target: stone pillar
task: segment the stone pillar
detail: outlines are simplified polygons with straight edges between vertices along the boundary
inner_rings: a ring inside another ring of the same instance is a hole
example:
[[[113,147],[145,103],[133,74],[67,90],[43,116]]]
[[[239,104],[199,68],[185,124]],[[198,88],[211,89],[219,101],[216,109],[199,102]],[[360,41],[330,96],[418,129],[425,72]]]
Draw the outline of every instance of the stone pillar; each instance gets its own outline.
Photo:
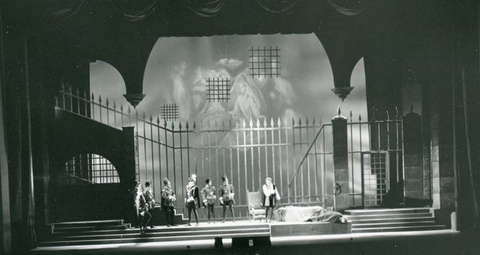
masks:
[[[340,115],[340,108],[338,111],[338,115],[332,119],[333,151],[334,175],[334,185],[341,189],[341,193],[335,197],[336,205],[336,210],[341,211],[350,208],[349,184],[348,163],[348,146],[347,123],[347,119]]]
[[[135,168],[136,163],[135,159],[134,127],[123,127],[123,161],[121,165],[124,171],[118,171],[122,173],[122,176],[120,176],[120,180],[122,185],[122,189],[124,193],[123,208],[125,222],[135,223],[135,216],[134,212],[133,201],[134,196],[133,192],[135,184],[136,175]]]
[[[403,120],[404,146],[404,185],[405,205],[408,207],[424,206],[430,204],[429,199],[424,198],[424,180],[423,157],[423,144],[422,125],[421,116],[413,112],[413,108],[410,113],[406,114]]]
[[[4,118],[3,84],[0,79],[0,209],[0,223],[1,227],[0,236],[0,253],[4,254],[8,254],[11,252],[12,244],[11,226],[10,209],[9,177],[7,156],[6,139],[5,140],[6,134]]]

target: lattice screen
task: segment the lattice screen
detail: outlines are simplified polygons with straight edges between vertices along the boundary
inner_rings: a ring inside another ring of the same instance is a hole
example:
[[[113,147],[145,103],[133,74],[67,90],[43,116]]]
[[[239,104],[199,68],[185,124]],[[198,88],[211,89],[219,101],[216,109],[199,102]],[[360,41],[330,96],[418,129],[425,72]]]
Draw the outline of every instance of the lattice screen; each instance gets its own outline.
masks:
[[[277,77],[281,75],[280,58],[280,49],[277,47],[274,48],[270,47],[269,48],[265,47],[261,48],[257,46],[256,50],[253,46],[249,51],[249,69],[251,77]]]
[[[230,98],[230,80],[227,78],[209,78],[207,81],[207,101],[212,102],[227,102]]]
[[[81,154],[74,157],[66,162],[62,173],[59,175],[58,180],[59,184],[66,185],[75,185],[96,184],[119,183],[120,181],[117,171],[113,165],[108,159],[96,154]]]
[[[367,207],[371,207],[380,206],[385,198],[389,188],[388,154],[383,152],[373,152],[369,153],[362,153],[362,161],[364,200],[364,205]]]
[[[161,115],[164,120],[169,121],[174,121],[178,119],[179,115],[178,105],[176,104],[163,104],[161,108]]]

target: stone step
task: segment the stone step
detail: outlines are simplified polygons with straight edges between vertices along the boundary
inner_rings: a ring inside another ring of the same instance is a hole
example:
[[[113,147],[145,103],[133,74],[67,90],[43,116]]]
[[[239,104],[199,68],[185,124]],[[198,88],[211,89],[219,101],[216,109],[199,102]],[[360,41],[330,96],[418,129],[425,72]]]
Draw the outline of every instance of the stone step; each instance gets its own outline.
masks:
[[[106,220],[90,221],[86,221],[66,222],[62,222],[54,223],[52,224],[52,228],[56,229],[83,226],[110,226],[121,225],[125,222],[124,221],[123,219],[120,219],[116,220]]]
[[[240,225],[236,226],[228,225],[217,225],[219,226],[211,225],[203,226],[201,225],[197,227],[193,226],[189,227],[184,225],[185,226],[169,227],[157,227],[153,229],[147,229],[148,232],[157,233],[166,232],[171,233],[175,233],[189,231],[197,231],[214,230],[219,231],[231,229],[239,230],[252,228],[261,229],[265,231],[269,231],[269,225],[265,224],[259,224],[257,225]],[[56,233],[52,236],[55,238],[65,236],[76,236],[81,235],[85,236],[90,235],[117,235],[128,234],[134,232],[139,232],[138,228],[130,228],[132,229],[118,230],[102,230],[86,231],[72,232],[60,233]]]
[[[432,213],[403,213],[399,214],[386,214],[366,215],[344,215],[345,217],[353,222],[353,221],[365,219],[377,219],[402,218],[413,218],[428,217],[432,217]]]
[[[392,227],[421,226],[427,226],[434,225],[436,224],[434,220],[430,220],[432,221],[427,221],[407,222],[395,222],[377,223],[357,224],[352,224],[352,230],[355,229],[376,228],[381,228],[379,227],[385,228]]]
[[[194,230],[198,231],[207,230],[214,230],[235,229],[237,230],[253,228],[269,229],[269,225],[265,223],[240,225],[236,225],[235,223],[230,223],[222,224],[220,223],[208,225],[204,223],[202,223],[197,227],[193,225],[191,226],[181,225],[174,227],[158,226],[153,229],[148,229],[149,232],[178,232]],[[127,234],[138,231],[138,228],[129,228],[131,229],[103,230],[89,230],[73,232],[64,232],[54,233],[53,237],[54,236],[60,236],[71,235],[69,236],[78,235],[97,235],[104,234],[102,235],[123,234]]]
[[[351,220],[353,226],[354,225],[359,224],[374,223],[378,223],[397,222],[401,221],[404,222],[408,222],[427,221],[434,221],[434,217],[423,217],[395,218],[380,218],[380,219],[371,217],[373,218],[363,219],[357,219]]]
[[[431,213],[430,208],[399,208],[397,209],[374,209],[354,210],[347,210],[345,211],[345,215],[361,216],[372,215],[377,215],[396,214],[394,215],[402,214],[423,213]]]
[[[53,234],[77,233],[80,232],[88,231],[105,230],[123,230],[131,228],[131,224],[127,223],[129,224],[115,225],[108,225],[88,226],[80,226],[70,227],[54,228],[53,230]]]
[[[200,235],[196,234],[192,235],[176,236],[149,236],[148,233],[144,235],[139,234],[139,233],[135,236],[124,238],[97,239],[89,240],[70,240],[50,241],[40,242],[39,245],[41,247],[56,246],[77,245],[91,245],[104,244],[127,243],[136,243],[151,242],[174,241],[199,240],[204,240],[213,239],[217,237],[228,238],[237,238],[244,237],[248,238],[261,237],[269,237],[271,232],[258,232],[256,233],[231,233],[223,234],[220,236],[217,234],[206,234]]]
[[[389,232],[410,231],[420,231],[433,230],[437,230],[446,229],[446,226],[442,225],[425,225],[423,226],[411,226],[391,227],[382,227],[368,228],[352,229],[352,233],[361,233],[380,232]]]
[[[221,229],[193,230],[186,231],[156,232],[148,230],[147,231],[144,236],[147,237],[162,237],[181,236],[204,235],[214,235],[221,236],[229,234],[259,233],[269,233],[269,229],[261,228],[246,228],[244,229]],[[140,233],[139,229],[133,229],[127,233],[121,233],[105,235],[106,234],[85,235],[81,235],[56,237],[53,241],[70,240],[86,240],[109,239],[115,239],[130,238],[137,237]]]

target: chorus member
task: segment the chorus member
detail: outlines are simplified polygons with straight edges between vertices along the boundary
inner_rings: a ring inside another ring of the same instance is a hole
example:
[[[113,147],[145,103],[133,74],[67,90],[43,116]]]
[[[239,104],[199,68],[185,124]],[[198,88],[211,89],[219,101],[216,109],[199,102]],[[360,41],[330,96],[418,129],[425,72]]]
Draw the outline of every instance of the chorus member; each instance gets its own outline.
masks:
[[[186,187],[186,206],[188,210],[188,222],[187,226],[191,226],[191,214],[193,210],[196,222],[196,226],[198,226],[198,216],[197,207],[200,208],[201,206],[200,199],[199,190],[195,183],[194,179],[190,178],[187,186]]]
[[[267,182],[263,185],[263,195],[264,193],[263,200],[263,204],[265,208],[265,216],[267,220],[267,222],[271,222],[272,217],[274,208],[275,208],[277,202],[280,198],[279,194],[275,186],[272,182],[272,179],[268,176],[265,181]]]
[[[215,223],[215,216],[214,209],[216,197],[215,192],[216,190],[214,186],[213,186],[210,178],[207,178],[205,187],[201,190],[203,204],[207,209],[208,221],[209,225],[211,223],[211,219],[213,219],[213,223]]]
[[[176,197],[169,180],[166,177],[163,181],[164,186],[161,193],[162,195],[162,200],[161,202],[162,210],[165,211],[167,227],[174,226],[176,226],[174,219],[175,210],[174,210],[176,199]]]
[[[220,188],[220,203],[223,207],[223,223],[225,222],[226,214],[226,210],[227,206],[228,206],[232,216],[233,222],[235,222],[235,219],[233,206],[235,203],[234,196],[235,192],[233,184],[229,184],[228,179],[226,176],[222,176],[223,185]]]
[[[150,181],[146,181],[145,184],[145,189],[144,194],[146,201],[148,205],[148,210],[152,216],[151,220],[150,221],[150,228],[153,229],[154,227],[154,223],[153,225],[154,219],[154,214],[155,202],[153,189],[151,185]]]
[[[137,209],[137,216],[141,219],[140,222],[140,234],[144,234],[146,230],[146,227],[149,223],[152,217],[152,216],[148,210],[148,204],[145,198],[144,193],[145,190],[141,184],[139,184],[137,188],[137,193],[135,201],[135,205]]]

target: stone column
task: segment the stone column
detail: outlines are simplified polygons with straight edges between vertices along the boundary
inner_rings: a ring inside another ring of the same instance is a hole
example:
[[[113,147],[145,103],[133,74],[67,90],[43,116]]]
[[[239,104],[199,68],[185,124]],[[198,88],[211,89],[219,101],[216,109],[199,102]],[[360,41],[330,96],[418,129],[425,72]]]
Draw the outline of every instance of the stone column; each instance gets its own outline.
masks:
[[[0,80],[0,209],[0,229],[2,229],[0,232],[0,252],[3,254],[7,254],[11,252],[12,244],[11,224],[10,211],[10,203],[9,180],[8,163],[7,159],[6,135],[6,131],[4,119],[3,83]]]
[[[406,114],[403,120],[404,146],[404,187],[405,203],[407,207],[427,206],[429,199],[424,197],[424,180],[423,157],[423,140],[421,116],[413,112],[413,108],[410,113]]]
[[[338,115],[332,119],[333,150],[334,176],[334,185],[341,189],[341,193],[335,197],[336,205],[336,210],[341,211],[350,208],[349,185],[348,162],[348,146],[347,123],[347,119],[340,115],[340,108],[338,111]]]

